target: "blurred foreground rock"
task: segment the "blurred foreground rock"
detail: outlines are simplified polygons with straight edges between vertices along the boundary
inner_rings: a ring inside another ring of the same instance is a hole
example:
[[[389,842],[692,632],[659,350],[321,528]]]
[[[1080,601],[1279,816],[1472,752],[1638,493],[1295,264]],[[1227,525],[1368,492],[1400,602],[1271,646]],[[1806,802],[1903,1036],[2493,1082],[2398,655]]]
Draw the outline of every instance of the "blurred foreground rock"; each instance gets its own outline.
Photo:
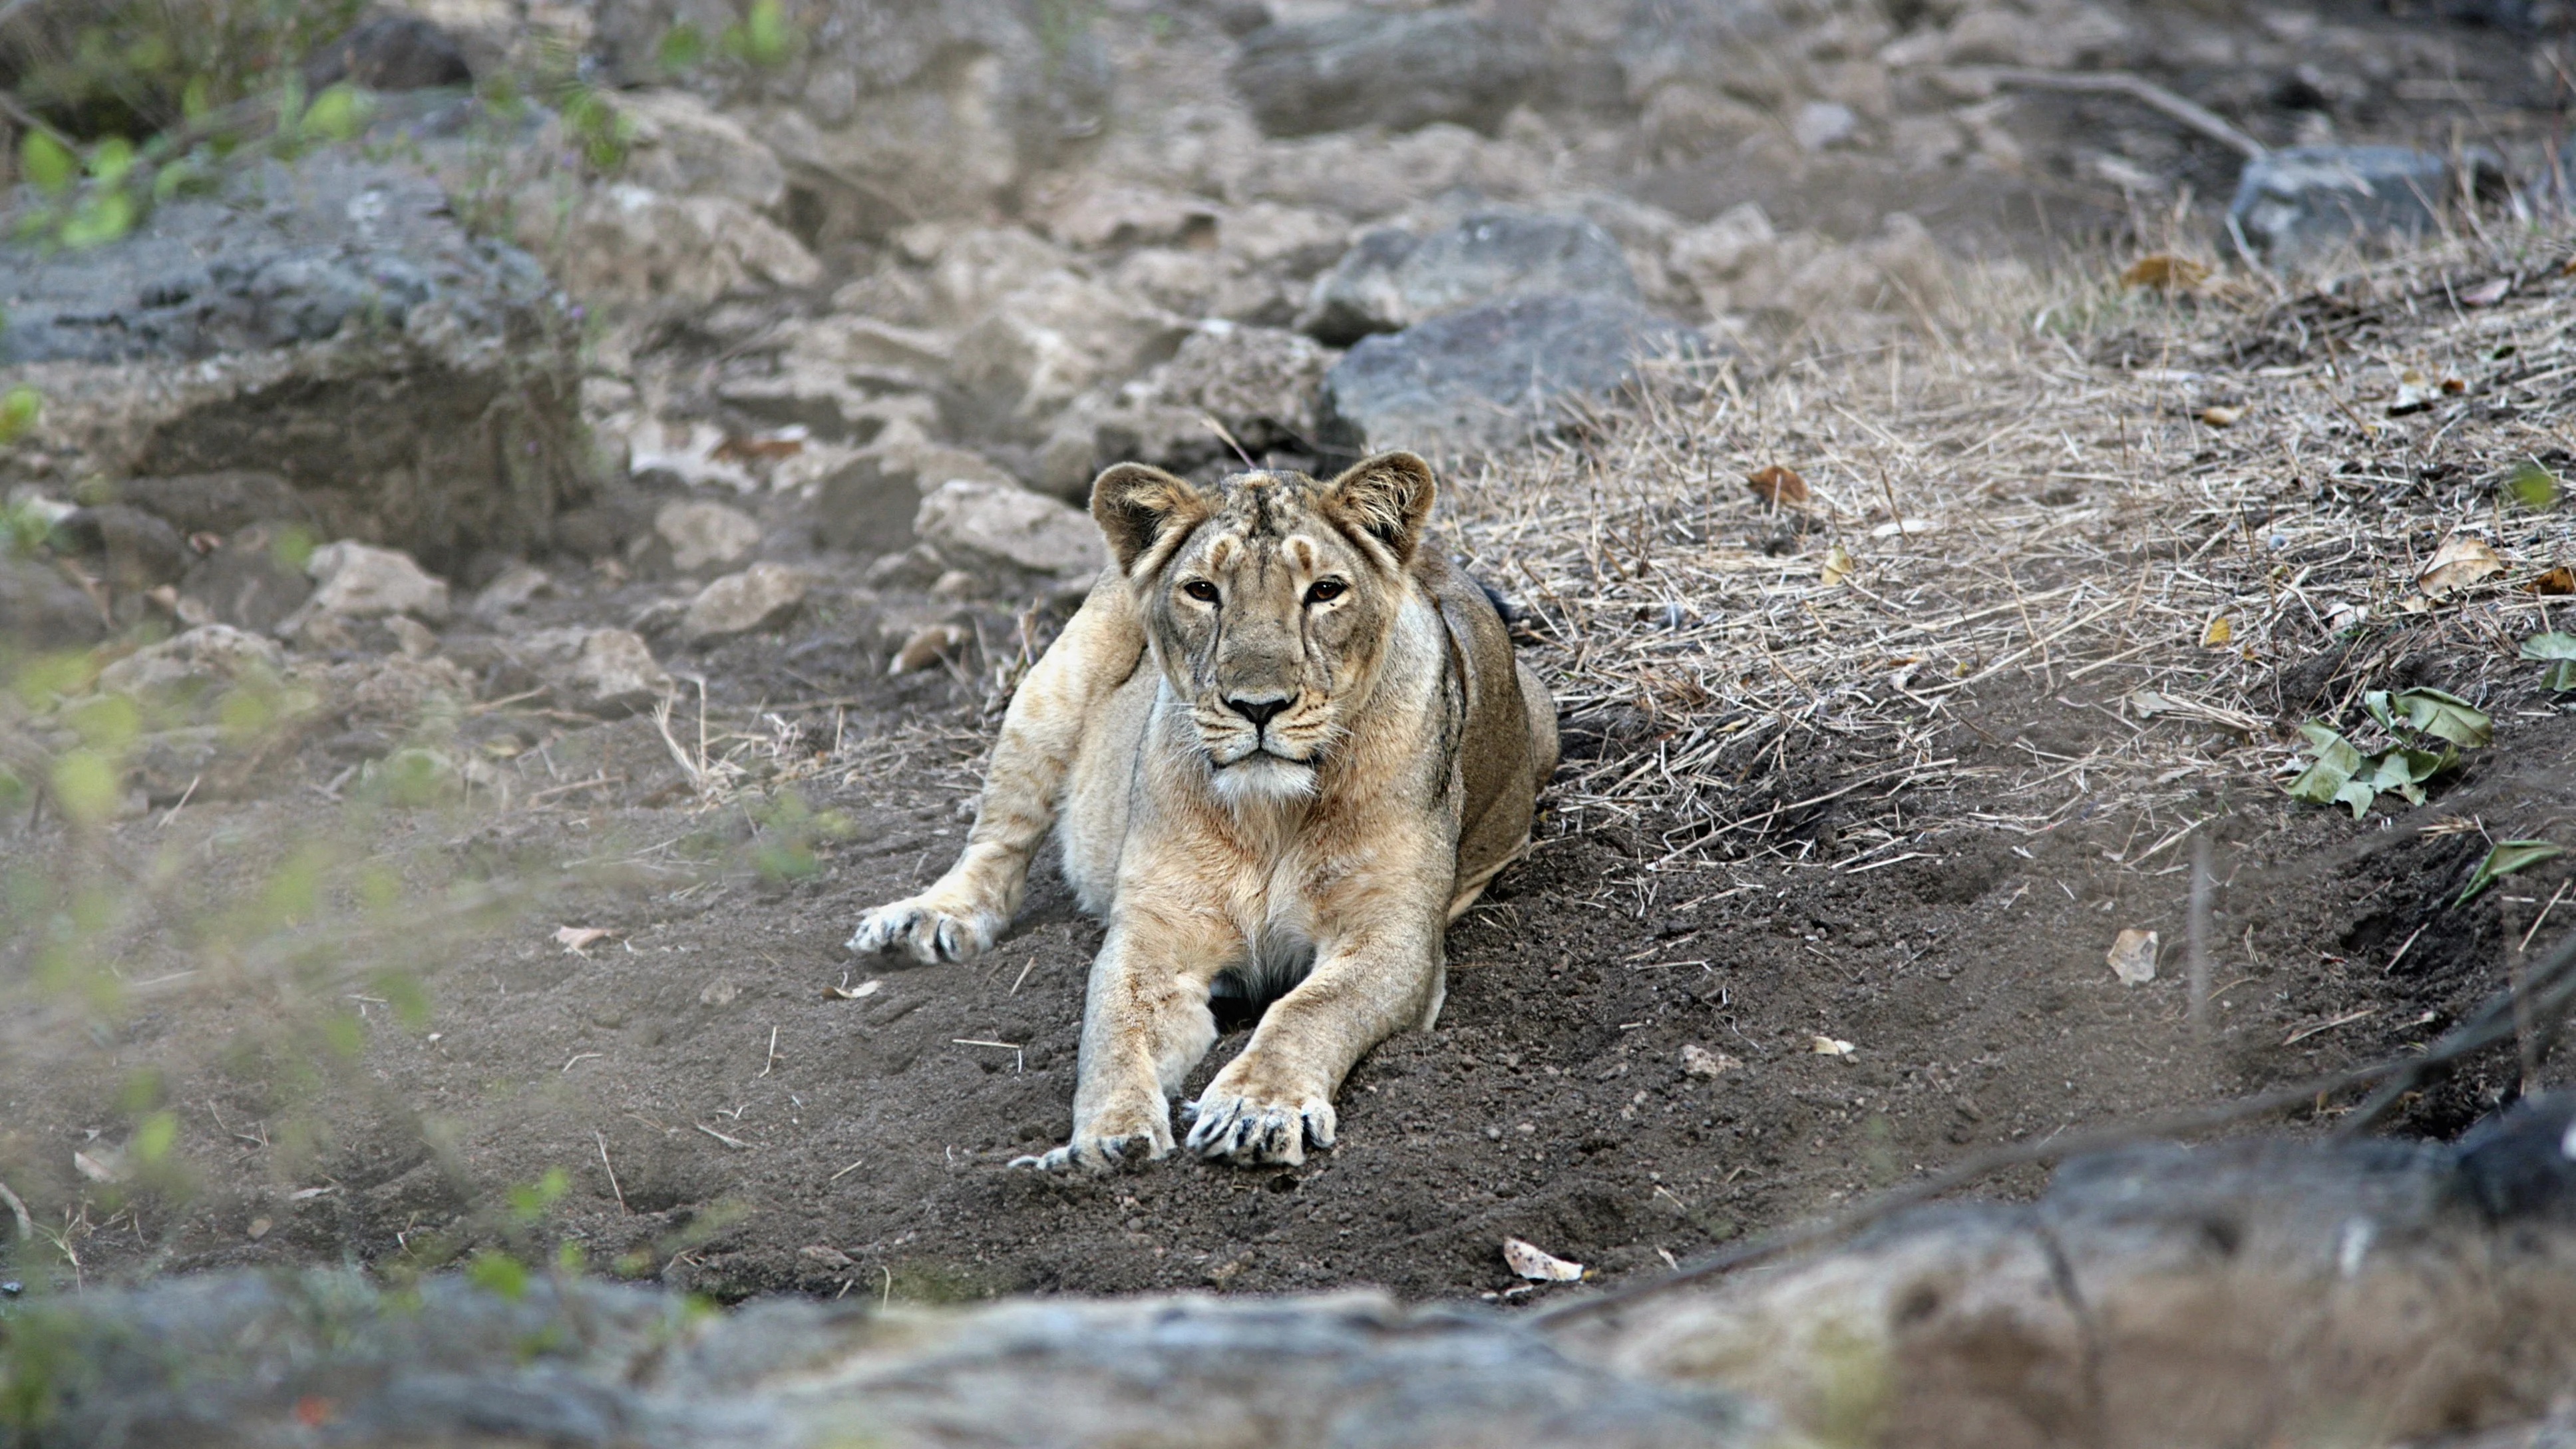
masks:
[[[220,196],[164,204],[129,235],[99,247],[47,250],[25,243],[0,244],[0,274],[9,277],[9,325],[0,334],[0,387],[29,384],[45,397],[42,420],[20,453],[38,452],[59,477],[162,480],[254,469],[290,488],[252,511],[286,508],[316,518],[322,533],[399,546],[442,568],[473,549],[543,547],[556,509],[577,491],[574,336],[543,273],[525,253],[466,235],[438,187],[420,173],[325,149],[289,167],[267,162],[233,176]],[[152,512],[155,501],[140,492],[121,501]]]
[[[2236,1142],[2192,1149],[2152,1144],[2070,1163],[2038,1202],[1933,1206],[1893,1219],[1848,1245],[1550,1327],[1486,1310],[1401,1307],[1369,1292],[1282,1299],[1019,1300],[946,1311],[773,1299],[716,1317],[695,1316],[676,1294],[540,1277],[514,1297],[443,1278],[397,1300],[346,1274],[226,1275],[0,1305],[0,1382],[24,1411],[15,1444],[293,1445],[1111,1445],[1372,1446],[1887,1444],[1979,1447],[2437,1443],[2543,1418],[2576,1372],[2576,1169],[2566,1148],[2576,1097],[2530,1104],[2456,1144]]]

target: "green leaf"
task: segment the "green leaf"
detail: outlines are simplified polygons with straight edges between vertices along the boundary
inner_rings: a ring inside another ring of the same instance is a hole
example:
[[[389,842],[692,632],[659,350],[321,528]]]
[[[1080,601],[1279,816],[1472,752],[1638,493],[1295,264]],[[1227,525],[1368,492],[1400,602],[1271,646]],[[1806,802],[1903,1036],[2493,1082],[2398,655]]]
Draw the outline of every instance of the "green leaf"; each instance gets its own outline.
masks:
[[[2322,805],[2334,803],[2362,766],[2362,756],[2340,734],[2324,726],[2312,723],[2300,727],[2310,741],[2313,755],[2313,763],[2286,788],[2293,798]]]
[[[757,67],[775,67],[790,59],[803,39],[801,33],[787,18],[782,0],[755,0],[746,18],[725,31],[723,41],[725,51],[736,59]]]
[[[34,388],[20,384],[0,394],[0,447],[13,444],[31,430],[41,417],[42,397]]]
[[[2375,690],[2366,692],[2361,698],[2364,709],[2383,729],[2395,732],[2398,726],[2390,711],[2390,695],[2388,691]]]
[[[2519,650],[2519,657],[2528,660],[2576,660],[2576,635],[2557,632],[2537,634],[2523,641]]]
[[[2366,781],[2357,778],[2348,782],[2335,793],[2331,802],[2348,806],[2355,820],[2364,818],[2375,801],[2378,793],[2375,787]]]
[[[120,137],[109,137],[94,146],[86,166],[92,176],[103,185],[112,186],[120,182],[132,169],[135,159],[135,150],[132,143]]]
[[[2553,662],[2543,675],[2543,681],[2546,687],[2554,691],[2562,692],[2576,689],[2576,660]]]
[[[22,141],[20,151],[20,172],[43,193],[58,196],[67,190],[76,178],[80,169],[78,160],[69,149],[42,132],[30,131]]]
[[[2554,473],[2534,459],[2527,459],[2516,466],[2503,485],[2505,493],[2516,503],[2527,509],[2541,511],[2553,506],[2562,492],[2562,485]]]
[[[2483,747],[2492,741],[2492,720],[2465,700],[2438,689],[2420,688],[2399,693],[2390,702],[2394,710],[2413,728],[2465,747]]]
[[[2478,867],[2454,905],[2464,904],[2496,880],[2565,853],[2562,847],[2546,841],[2515,840],[2496,843]]]
[[[674,25],[665,33],[658,48],[658,58],[662,69],[667,72],[681,72],[696,66],[703,60],[706,50],[705,36],[696,26],[685,21]]]
[[[104,244],[119,239],[130,231],[136,219],[136,207],[133,199],[120,190],[95,194],[83,202],[63,224],[57,236],[66,248],[78,249]]]
[[[2422,804],[2426,796],[2422,785],[2456,761],[2456,755],[2447,751],[2437,752],[2394,747],[2371,759],[2372,771],[2368,782],[2378,791],[2398,794],[2412,804]]]
[[[507,1254],[487,1250],[476,1255],[467,1268],[466,1277],[470,1283],[512,1302],[524,1297],[528,1286],[529,1276],[525,1266]]]
[[[300,122],[300,128],[308,136],[319,140],[346,141],[354,138],[362,131],[368,119],[371,107],[366,97],[350,85],[338,84],[327,88],[316,96]]]

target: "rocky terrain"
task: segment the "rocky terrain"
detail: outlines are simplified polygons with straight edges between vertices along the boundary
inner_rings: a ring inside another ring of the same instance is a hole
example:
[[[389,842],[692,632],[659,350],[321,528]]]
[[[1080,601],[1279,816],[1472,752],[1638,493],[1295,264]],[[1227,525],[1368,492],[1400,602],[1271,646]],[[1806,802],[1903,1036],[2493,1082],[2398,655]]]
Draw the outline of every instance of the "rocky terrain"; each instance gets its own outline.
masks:
[[[317,48],[300,74],[371,88],[346,139],[257,148],[89,246],[62,237],[113,179],[20,185],[0,265],[0,1198],[5,1279],[39,1295],[209,1268],[348,1264],[380,1280],[538,1262],[708,1294],[939,1303],[1015,1292],[1333,1289],[1520,1304],[1570,1291],[1502,1256],[1515,1237],[1620,1283],[1992,1148],[2422,1048],[2554,939],[2568,863],[2541,855],[2457,905],[2499,841],[2563,839],[2572,733],[2525,640],[2550,636],[2569,561],[2562,513],[2563,39],[2554,7],[1602,0],[1552,5],[744,5],[698,0],[416,0]],[[1454,932],[1442,1027],[1373,1052],[1344,1091],[1344,1144],[1300,1169],[1047,1181],[1000,1165],[1066,1130],[1083,971],[1099,934],[1044,867],[1018,929],[985,961],[921,969],[841,951],[855,916],[943,867],[997,710],[1103,560],[1081,500],[1105,463],[1319,469],[1394,445],[1441,463],[1448,546],[1511,600],[1521,645],[1559,696],[1569,750],[1534,850]],[[2447,1139],[2556,1076],[2531,1032],[2392,1108],[2399,1131]],[[2312,724],[2393,774],[2367,823],[2290,798]],[[80,6],[0,6],[0,83],[25,68]],[[2465,702],[2436,747],[2361,701],[2428,687]],[[2313,1133],[2352,1105],[2324,1095],[2287,1117]]]

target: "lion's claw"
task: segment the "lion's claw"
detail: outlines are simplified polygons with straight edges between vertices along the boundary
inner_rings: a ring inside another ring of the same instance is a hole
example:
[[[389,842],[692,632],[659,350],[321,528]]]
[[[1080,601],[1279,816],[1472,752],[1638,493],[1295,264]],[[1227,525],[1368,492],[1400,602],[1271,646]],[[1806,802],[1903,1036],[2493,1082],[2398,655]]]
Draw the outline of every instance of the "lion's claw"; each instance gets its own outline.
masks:
[[[1264,1101],[1212,1088],[1196,1105],[1196,1121],[1184,1145],[1201,1158],[1226,1160],[1242,1165],[1274,1163],[1293,1165],[1304,1162],[1306,1147],[1331,1148],[1338,1127],[1331,1101],[1319,1096],[1296,1102]]]
[[[1041,1154],[1013,1158],[1008,1166],[1061,1174],[1078,1168],[1093,1175],[1136,1170],[1170,1153],[1168,1144],[1157,1144],[1150,1132],[1094,1139],[1080,1139]]]
[[[999,932],[999,922],[988,913],[953,911],[932,904],[919,896],[869,911],[846,944],[850,951],[864,955],[903,950],[924,964],[964,961],[990,947]]]

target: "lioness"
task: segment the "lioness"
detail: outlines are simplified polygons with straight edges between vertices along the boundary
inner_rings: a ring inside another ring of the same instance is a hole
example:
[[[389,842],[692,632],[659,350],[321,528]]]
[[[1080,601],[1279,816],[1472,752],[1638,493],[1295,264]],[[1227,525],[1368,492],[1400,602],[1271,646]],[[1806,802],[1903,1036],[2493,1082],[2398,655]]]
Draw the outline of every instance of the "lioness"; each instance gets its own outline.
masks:
[[[1528,842],[1536,793],[1558,758],[1554,704],[1535,676],[1515,660],[1497,608],[1422,537],[1436,483],[1422,458],[1397,451],[1367,459],[1328,483],[1286,471],[1236,474],[1208,491],[1151,466],[1117,465],[1096,480],[1090,507],[1114,557],[1058,640],[1031,669],[1008,709],[964,854],[928,891],[869,912],[848,944],[860,952],[902,948],[924,961],[965,959],[990,946],[1019,906],[1033,849],[1058,814],[1065,873],[1084,908],[1106,918],[1108,934],[1089,978],[1071,1142],[1019,1165],[1097,1170],[1168,1154],[1175,1146],[1166,1099],[1217,1039],[1211,993],[1274,1001],[1246,1046],[1198,1098],[1186,1146],[1205,1158],[1294,1163],[1336,1139],[1335,1092],[1356,1059],[1395,1031],[1434,1023],[1445,993],[1444,930]]]

